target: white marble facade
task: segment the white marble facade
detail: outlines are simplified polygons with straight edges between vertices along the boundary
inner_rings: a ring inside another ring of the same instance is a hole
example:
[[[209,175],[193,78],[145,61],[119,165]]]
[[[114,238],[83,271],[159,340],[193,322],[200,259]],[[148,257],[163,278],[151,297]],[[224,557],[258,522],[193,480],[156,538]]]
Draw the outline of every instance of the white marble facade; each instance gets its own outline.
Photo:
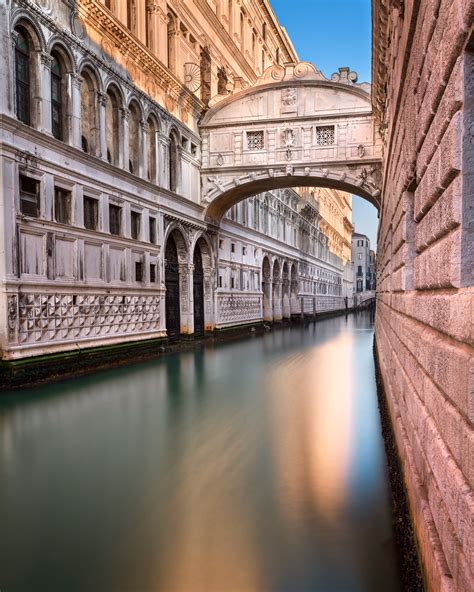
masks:
[[[177,254],[176,271],[179,299],[179,333],[195,333],[195,297],[202,289],[204,326],[206,331],[343,308],[345,263],[329,250],[328,238],[321,230],[317,200],[302,199],[293,189],[276,189],[245,200],[230,209],[218,227],[206,223],[201,200],[201,141],[197,124],[201,105],[188,90],[181,103],[162,101],[143,91],[126,69],[105,52],[106,40],[99,44],[91,40],[86,18],[73,2],[0,1],[1,84],[0,93],[0,352],[3,360],[167,336],[166,264],[165,252],[168,241],[173,240]],[[103,11],[103,3],[90,0],[77,3],[90,11]],[[18,71],[27,64],[26,80],[18,80]],[[195,253],[199,248],[201,263],[197,271]]]

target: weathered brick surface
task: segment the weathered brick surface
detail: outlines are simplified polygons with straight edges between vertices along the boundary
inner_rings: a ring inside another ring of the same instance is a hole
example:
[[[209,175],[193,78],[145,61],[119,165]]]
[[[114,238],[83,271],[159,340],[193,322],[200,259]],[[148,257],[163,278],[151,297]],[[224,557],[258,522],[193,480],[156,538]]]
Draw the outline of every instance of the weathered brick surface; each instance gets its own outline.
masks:
[[[385,154],[384,197],[378,243],[378,298],[376,332],[380,365],[408,492],[427,583],[430,590],[465,592],[474,590],[474,329],[473,278],[466,272],[470,241],[468,200],[472,200],[469,165],[474,160],[471,124],[468,114],[474,99],[474,84],[467,84],[473,63],[467,43],[473,34],[474,0],[407,0],[403,20],[385,30],[382,21],[375,23],[374,36],[388,30],[396,36],[397,51],[391,53],[390,74],[385,80],[387,93],[385,120],[388,125]],[[374,79],[375,87],[383,81]]]

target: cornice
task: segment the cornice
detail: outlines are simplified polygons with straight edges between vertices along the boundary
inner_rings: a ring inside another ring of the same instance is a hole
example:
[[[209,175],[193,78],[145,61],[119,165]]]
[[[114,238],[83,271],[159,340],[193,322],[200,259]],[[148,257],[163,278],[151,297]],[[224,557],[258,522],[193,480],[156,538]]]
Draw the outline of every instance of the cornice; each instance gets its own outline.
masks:
[[[138,67],[152,75],[161,88],[178,104],[185,107],[198,117],[203,108],[203,103],[172,74],[165,65],[140,42],[136,37],[132,35],[126,27],[100,3],[96,0],[82,0],[78,7],[82,18],[96,28],[99,33],[106,31],[109,37],[124,56],[128,56],[134,60]]]

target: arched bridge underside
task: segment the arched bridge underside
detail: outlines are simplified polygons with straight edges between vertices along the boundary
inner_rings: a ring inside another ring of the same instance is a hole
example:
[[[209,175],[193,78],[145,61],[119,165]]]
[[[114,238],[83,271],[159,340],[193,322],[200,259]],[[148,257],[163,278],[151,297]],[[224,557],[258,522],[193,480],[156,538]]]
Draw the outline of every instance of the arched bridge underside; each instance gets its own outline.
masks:
[[[302,186],[320,186],[338,189],[359,195],[379,208],[381,196],[381,141],[372,112],[370,84],[357,84],[357,75],[343,67],[328,80],[310,63],[300,63],[269,67],[255,85],[214,101],[202,120],[200,127],[202,139],[202,197],[208,223],[218,224],[227,210],[236,203],[248,197],[269,189]]]

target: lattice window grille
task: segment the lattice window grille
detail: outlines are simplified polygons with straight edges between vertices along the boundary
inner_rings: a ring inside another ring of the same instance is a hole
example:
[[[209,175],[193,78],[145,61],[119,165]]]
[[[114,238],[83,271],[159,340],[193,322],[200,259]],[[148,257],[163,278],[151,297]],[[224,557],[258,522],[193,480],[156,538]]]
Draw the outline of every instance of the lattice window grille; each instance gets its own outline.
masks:
[[[252,151],[263,150],[264,148],[264,131],[254,131],[250,132],[247,132],[247,144],[248,150]]]
[[[335,126],[317,126],[316,129],[316,137],[317,145],[325,146],[334,144],[335,140]]]

